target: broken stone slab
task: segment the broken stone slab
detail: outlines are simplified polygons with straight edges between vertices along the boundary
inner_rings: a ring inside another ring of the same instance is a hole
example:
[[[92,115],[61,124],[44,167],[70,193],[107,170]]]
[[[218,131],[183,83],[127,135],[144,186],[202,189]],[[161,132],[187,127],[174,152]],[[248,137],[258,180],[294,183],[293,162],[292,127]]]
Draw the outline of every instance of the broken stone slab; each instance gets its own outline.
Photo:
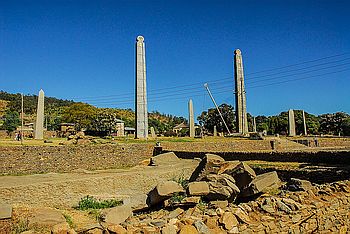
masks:
[[[230,230],[234,227],[238,225],[239,223],[237,219],[233,213],[231,212],[226,212],[220,217],[219,222],[219,223],[223,224],[226,230]]]
[[[184,213],[184,210],[180,208],[178,208],[170,212],[168,216],[167,217],[168,219],[172,219],[176,218],[183,213]]]
[[[255,172],[247,163],[243,162],[235,161],[231,161],[233,162],[225,162],[221,167],[218,173],[221,174],[227,174],[233,177],[236,182],[236,184],[239,189],[243,189],[247,187],[256,176]]]
[[[66,222],[65,218],[64,217],[60,211],[54,209],[48,208],[39,208],[34,211],[28,219],[29,226],[43,226],[47,227]]]
[[[190,181],[200,181],[205,177],[210,174],[217,174],[221,166],[221,163],[226,161],[223,158],[217,155],[213,154],[206,154],[190,177]]]
[[[119,206],[111,208],[104,210],[101,214],[102,221],[106,223],[108,225],[117,225],[123,222],[132,215],[132,208],[128,205],[122,205],[120,206]]]
[[[313,187],[310,181],[298,179],[296,178],[292,178],[287,182],[287,186],[288,190],[293,191],[306,191],[313,190]]]
[[[176,234],[177,232],[176,230],[176,226],[174,225],[169,224],[167,225],[166,226],[162,228],[161,233],[164,234]]]
[[[119,225],[111,225],[107,227],[107,231],[108,230],[110,234],[127,234],[127,231],[123,226]]]
[[[223,200],[234,201],[239,193],[239,189],[238,188],[234,189],[232,187],[223,185],[217,182],[209,182],[209,194],[205,196],[209,201]]]
[[[201,197],[197,196],[193,196],[195,197],[186,197],[180,201],[176,202],[175,202],[170,199],[165,200],[164,203],[164,207],[191,207],[195,206],[200,203],[201,199]]]
[[[4,204],[0,204],[0,220],[3,219],[10,219],[12,216],[12,205]]]
[[[158,184],[148,195],[147,202],[148,206],[156,205],[157,204],[161,203],[176,193],[185,193],[185,191],[181,185],[174,181],[166,181]]]
[[[169,165],[176,163],[178,163],[180,160],[175,154],[174,152],[168,152],[166,153],[160,154],[156,156],[152,157],[151,158],[150,165],[152,166]]]
[[[194,225],[199,233],[202,234],[211,234],[210,230],[209,229],[203,222],[204,221],[198,220],[197,219],[194,223]]]
[[[271,171],[273,172],[270,172],[259,175],[249,184],[248,188],[244,189],[239,195],[242,197],[246,197],[255,195],[263,192],[267,192],[272,190],[277,189],[280,187],[281,183],[280,179],[279,179],[276,171]]]
[[[62,223],[54,225],[52,229],[51,230],[51,234],[59,234],[74,233],[71,231],[73,231],[68,224],[69,223],[63,222],[65,223]],[[75,234],[75,231],[74,232]]]
[[[239,222],[240,221],[242,223],[249,224],[247,225],[252,224],[252,222],[248,215],[241,209],[239,208],[234,208],[233,207],[232,212],[237,218]]]
[[[228,205],[229,204],[227,200],[222,200],[224,201],[210,201],[209,204],[209,208],[216,209],[218,208],[225,209]]]
[[[181,229],[179,233],[180,234],[198,234],[198,232],[196,228],[194,226],[190,225],[184,225]]]
[[[188,190],[187,188],[188,194],[188,195],[193,196],[200,196],[209,194],[209,186],[207,182],[203,181],[198,181],[200,182],[190,182],[188,185]]]
[[[204,179],[208,181],[209,189],[209,193],[210,194],[206,195],[206,198],[211,201],[220,200],[225,200],[234,201],[239,193],[240,193],[240,189],[235,185],[235,181],[230,175],[224,174],[217,175],[213,174],[209,174]]]

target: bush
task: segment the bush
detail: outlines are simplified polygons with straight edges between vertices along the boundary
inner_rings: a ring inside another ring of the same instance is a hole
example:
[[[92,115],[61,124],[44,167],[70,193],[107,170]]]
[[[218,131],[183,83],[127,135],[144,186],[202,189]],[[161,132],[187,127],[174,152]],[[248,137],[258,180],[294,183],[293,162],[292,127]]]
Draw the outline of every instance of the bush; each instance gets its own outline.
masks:
[[[100,201],[95,198],[92,196],[87,195],[87,196],[82,198],[79,202],[77,207],[73,207],[76,209],[80,210],[97,209],[102,209],[115,207],[123,204],[123,201],[119,200],[112,199],[108,200],[104,200]]]

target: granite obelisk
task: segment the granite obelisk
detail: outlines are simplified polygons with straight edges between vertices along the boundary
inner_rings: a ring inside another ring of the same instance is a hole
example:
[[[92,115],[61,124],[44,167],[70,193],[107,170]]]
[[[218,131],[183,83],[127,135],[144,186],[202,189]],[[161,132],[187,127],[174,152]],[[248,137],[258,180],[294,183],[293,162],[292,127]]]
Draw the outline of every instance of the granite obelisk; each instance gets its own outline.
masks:
[[[193,103],[191,98],[188,103],[189,119],[189,129],[190,137],[193,138],[195,137],[195,131],[194,116]]]
[[[136,64],[135,71],[136,75],[135,100],[135,123],[136,129],[135,134],[135,138],[148,138],[148,120],[147,103],[146,80],[146,71],[145,50],[144,37],[139,35],[136,39],[136,61],[135,66]]]
[[[254,115],[253,120],[253,132],[257,132],[256,123],[256,118]]]
[[[35,127],[35,131],[34,135],[35,139],[43,139],[44,123],[44,91],[41,89],[39,92],[37,108],[36,122]]]
[[[295,123],[294,112],[291,108],[288,112],[289,128],[289,136],[296,136]]]
[[[235,87],[236,117],[236,121],[238,133],[245,134],[249,133],[248,132],[248,123],[247,119],[246,102],[246,94],[244,84],[244,78],[243,65],[241,52],[238,48],[234,52],[234,69]]]
[[[307,130],[306,121],[305,112],[303,109],[302,114],[303,120],[304,134],[306,137],[307,135]]]

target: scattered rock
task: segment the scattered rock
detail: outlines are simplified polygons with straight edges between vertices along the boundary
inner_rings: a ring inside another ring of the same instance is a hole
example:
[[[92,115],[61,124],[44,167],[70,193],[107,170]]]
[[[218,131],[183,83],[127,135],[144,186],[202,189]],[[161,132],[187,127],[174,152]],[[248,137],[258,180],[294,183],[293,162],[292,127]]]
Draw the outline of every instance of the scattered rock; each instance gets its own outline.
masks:
[[[184,212],[184,210],[180,208],[179,208],[175,209],[176,210],[170,212],[170,214],[166,217],[169,219],[177,218],[178,216]]]
[[[194,222],[194,225],[199,233],[202,234],[209,234],[211,233],[209,229],[201,220],[198,220]]]
[[[180,234],[198,234],[198,232],[196,228],[194,226],[190,225],[184,225],[181,229],[179,233]]]
[[[280,179],[279,179],[276,171],[272,171],[272,172],[265,173],[257,176],[249,185],[249,187],[244,190],[240,195],[240,196],[245,197],[255,195],[262,192],[266,192],[270,190],[276,189],[280,187],[281,183]]]
[[[127,232],[127,230],[123,227],[120,225],[109,225],[108,228],[107,228],[110,234],[126,234]]]
[[[190,181],[199,181],[203,180],[203,178],[210,174],[217,174],[221,166],[221,163],[226,161],[223,158],[217,155],[213,154],[206,154],[195,170],[192,174],[190,178]]]
[[[287,186],[288,190],[293,191],[306,191],[314,189],[310,181],[304,180],[293,178],[291,178],[288,182],[286,186]]]
[[[107,209],[102,212],[101,217],[103,221],[109,225],[117,225],[123,222],[129,217],[132,215],[132,209],[130,206],[126,205],[123,205],[119,206]]]
[[[243,162],[233,161],[235,162],[230,162],[229,166],[225,166],[219,170],[223,172],[221,173],[227,174],[232,176],[236,182],[236,184],[239,189],[243,189],[247,187],[252,181],[256,176],[255,172],[254,171],[249,165],[244,162]]]
[[[46,227],[50,226],[50,227],[55,225],[58,224],[66,222],[66,221],[61,212],[57,210],[49,208],[38,208],[40,209],[36,209],[28,219],[29,226],[46,226]]]
[[[162,228],[161,233],[164,234],[176,234],[177,232],[176,230],[176,226],[174,225],[169,224],[167,225],[166,226]]]
[[[12,206],[7,204],[0,204],[0,220],[3,219],[10,219],[12,216]]]
[[[219,221],[222,225],[223,224],[226,230],[231,230],[231,229],[239,224],[237,218],[231,213],[233,212],[226,212],[220,217]]]
[[[173,194],[178,193],[183,193],[185,192],[182,186],[174,181],[166,181],[161,183],[160,183],[148,194],[147,203],[150,206],[158,204],[171,197]]]
[[[204,181],[199,181],[201,182],[192,182],[188,184],[188,194],[191,196],[200,196],[209,194],[209,187],[208,183]]]
[[[228,201],[226,200],[222,200],[224,201],[211,201],[209,204],[209,208],[213,208],[214,209],[218,208],[225,209],[228,205]]]
[[[68,224],[69,223],[63,222],[65,223],[62,223],[54,225],[51,231],[52,234],[66,234],[70,232],[70,228]]]
[[[150,165],[152,166],[169,165],[176,163],[178,163],[180,160],[175,154],[174,152],[170,152],[166,153],[160,154],[151,158],[151,160]]]

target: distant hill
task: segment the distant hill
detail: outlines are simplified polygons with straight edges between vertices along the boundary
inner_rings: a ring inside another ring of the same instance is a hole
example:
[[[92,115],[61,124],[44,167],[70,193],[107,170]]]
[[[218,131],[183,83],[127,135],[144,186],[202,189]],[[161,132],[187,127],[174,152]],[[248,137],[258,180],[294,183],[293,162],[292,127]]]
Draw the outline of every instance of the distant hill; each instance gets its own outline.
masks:
[[[95,122],[103,115],[112,115],[124,121],[126,126],[131,127],[135,127],[135,120],[134,111],[131,109],[105,108],[98,108],[88,104],[84,103],[75,102],[71,100],[64,100],[52,97],[45,97],[45,115],[48,123],[47,125],[49,130],[58,130],[60,122],[69,122],[80,123],[86,127],[95,120]],[[166,114],[162,114],[158,112],[151,112],[149,115],[149,126],[154,127],[157,132],[163,132],[171,130],[176,125],[182,122],[186,122],[186,118]],[[8,111],[21,112],[21,94],[12,94],[4,91],[0,91],[0,118],[2,118],[7,110]],[[38,96],[36,95],[24,95],[24,104],[25,122],[33,122],[35,118]]]

